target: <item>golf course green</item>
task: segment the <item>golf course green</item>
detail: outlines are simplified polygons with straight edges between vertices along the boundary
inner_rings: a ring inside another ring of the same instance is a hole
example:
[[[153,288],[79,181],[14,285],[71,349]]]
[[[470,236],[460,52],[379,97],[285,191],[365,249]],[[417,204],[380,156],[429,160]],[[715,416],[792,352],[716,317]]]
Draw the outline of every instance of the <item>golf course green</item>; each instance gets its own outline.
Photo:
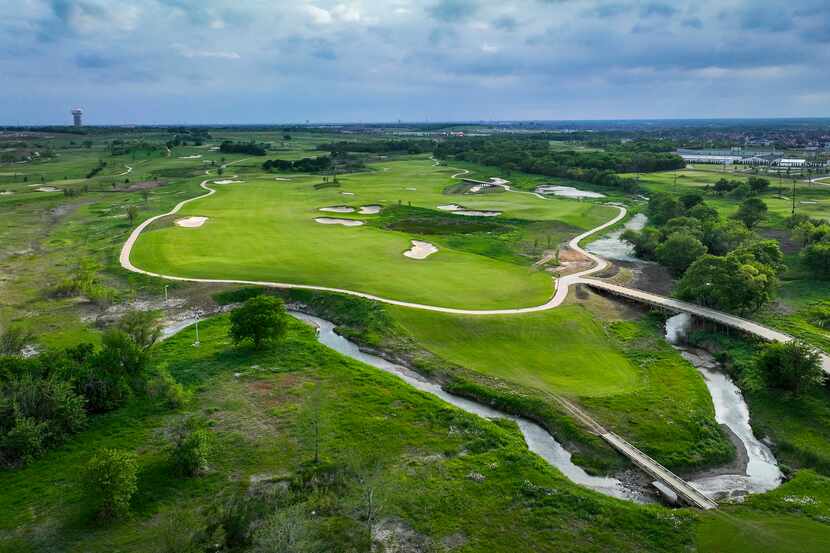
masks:
[[[315,222],[318,217],[350,218],[369,222],[378,215],[321,212],[319,208],[346,205],[358,210],[362,205],[404,205],[435,210],[441,204],[462,203],[466,208],[501,211],[503,218],[528,221],[549,221],[573,229],[575,233],[596,226],[614,216],[614,208],[585,202],[541,199],[530,194],[508,193],[459,196],[442,193],[451,182],[454,170],[435,165],[427,158],[374,165],[376,171],[339,177],[339,186],[314,187],[322,183],[320,176],[294,176],[218,177],[214,180],[239,180],[228,184],[211,184],[217,193],[186,204],[175,219],[191,216],[208,217],[203,226],[187,229],[172,224],[152,226],[137,239],[130,260],[140,269],[161,274],[193,278],[216,278],[279,282],[343,288],[404,301],[448,307],[477,309],[523,307],[542,304],[553,294],[553,278],[528,264],[522,265],[440,245],[439,251],[420,261],[403,256],[415,234],[384,229],[368,224],[353,227]],[[458,215],[459,221],[475,219]]]

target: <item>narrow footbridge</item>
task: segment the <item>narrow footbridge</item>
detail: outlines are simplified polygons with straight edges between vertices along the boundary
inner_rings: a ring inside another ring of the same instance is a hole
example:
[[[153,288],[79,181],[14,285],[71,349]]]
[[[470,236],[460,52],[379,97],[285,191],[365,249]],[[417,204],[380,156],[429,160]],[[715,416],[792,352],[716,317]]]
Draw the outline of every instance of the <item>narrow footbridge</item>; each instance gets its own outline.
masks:
[[[676,312],[685,312],[758,337],[771,342],[787,342],[793,340],[793,337],[785,333],[777,331],[752,321],[709,308],[667,297],[610,283],[605,281],[589,278],[580,278],[573,283],[583,284],[608,293],[631,300]],[[830,375],[830,357],[825,353],[821,353],[822,369]]]

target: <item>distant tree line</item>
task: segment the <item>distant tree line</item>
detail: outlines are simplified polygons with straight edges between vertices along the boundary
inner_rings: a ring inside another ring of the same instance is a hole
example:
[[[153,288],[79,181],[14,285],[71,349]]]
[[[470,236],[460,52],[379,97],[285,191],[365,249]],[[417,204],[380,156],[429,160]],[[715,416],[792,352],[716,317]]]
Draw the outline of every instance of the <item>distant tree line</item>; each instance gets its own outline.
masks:
[[[220,152],[225,153],[245,154],[255,156],[262,156],[266,155],[267,145],[263,144],[259,144],[252,142],[235,142],[225,140],[220,145]]]
[[[581,181],[604,186],[620,187],[629,191],[636,190],[636,180],[621,177],[614,173],[664,171],[685,167],[682,158],[672,153],[647,151],[634,151],[622,145],[605,151],[594,152],[552,150],[547,140],[512,138],[488,138],[451,139],[436,145],[434,153],[438,159],[453,159],[500,167],[509,172],[515,170]]]
[[[304,158],[296,160],[283,160],[281,159],[267,160],[262,164],[262,168],[266,171],[314,173],[331,170],[333,163],[333,159],[329,156],[316,157]]]
[[[342,141],[323,144],[318,145],[316,149],[336,153],[355,152],[381,154],[387,153],[396,154],[419,154],[432,152],[435,144],[432,140],[380,140],[376,141]]]

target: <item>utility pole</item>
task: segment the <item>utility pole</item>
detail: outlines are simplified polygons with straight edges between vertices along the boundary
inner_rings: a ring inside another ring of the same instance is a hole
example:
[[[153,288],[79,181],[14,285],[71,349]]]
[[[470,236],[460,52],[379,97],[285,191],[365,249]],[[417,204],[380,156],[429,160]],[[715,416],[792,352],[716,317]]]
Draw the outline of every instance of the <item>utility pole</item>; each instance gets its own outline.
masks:
[[[792,216],[795,216],[796,212],[796,184],[795,180],[793,180],[792,187]]]
[[[198,347],[200,346],[199,333],[199,329],[198,322],[199,324],[199,320],[197,317],[195,324],[196,338],[194,343],[193,344],[194,347]]]

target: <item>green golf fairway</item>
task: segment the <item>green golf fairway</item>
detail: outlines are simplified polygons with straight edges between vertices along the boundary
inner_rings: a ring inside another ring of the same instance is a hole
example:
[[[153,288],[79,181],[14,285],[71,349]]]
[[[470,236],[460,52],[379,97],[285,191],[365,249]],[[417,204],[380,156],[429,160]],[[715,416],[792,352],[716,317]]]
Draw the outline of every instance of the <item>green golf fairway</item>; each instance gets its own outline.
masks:
[[[313,185],[321,182],[320,176],[299,176],[287,181],[268,176],[237,178],[246,182],[214,186],[216,194],[187,204],[175,217],[204,216],[209,220],[200,228],[163,227],[143,233],[133,248],[130,261],[143,270],[184,277],[269,281],[343,288],[403,301],[450,307],[477,309],[524,307],[544,303],[553,293],[553,278],[535,269],[445,247],[426,259],[416,261],[402,255],[410,246],[411,235],[367,226],[349,227],[316,223],[315,217],[342,217],[369,220],[373,215],[322,213],[318,208],[346,204],[355,208],[371,204],[391,205],[399,203],[434,209],[440,204],[459,203],[471,209],[494,209],[516,219],[559,221],[578,228],[590,229],[613,217],[615,209],[585,202],[540,199],[528,194],[505,193],[476,196],[450,196],[442,193],[454,171],[425,159],[375,165],[378,171],[340,177],[341,187],[316,190]]]
[[[607,338],[602,328],[585,309],[579,306],[561,306],[556,309],[539,313],[485,317],[468,316],[420,311],[390,306],[396,320],[423,345],[443,358],[478,371],[539,389],[584,396],[601,396],[628,392],[636,388],[639,382],[638,371]]]

